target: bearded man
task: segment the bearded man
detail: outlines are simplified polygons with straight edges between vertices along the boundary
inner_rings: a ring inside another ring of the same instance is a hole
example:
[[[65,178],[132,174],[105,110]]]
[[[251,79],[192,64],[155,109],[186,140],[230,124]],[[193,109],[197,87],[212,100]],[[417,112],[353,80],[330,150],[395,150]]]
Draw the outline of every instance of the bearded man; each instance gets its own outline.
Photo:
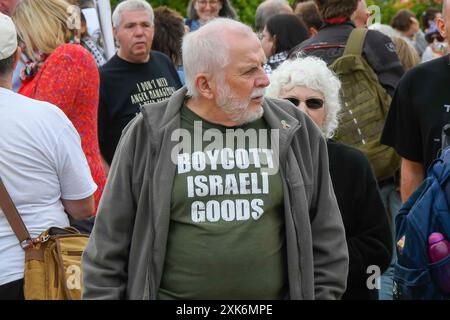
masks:
[[[348,268],[348,254],[343,225],[329,175],[326,143],[319,130],[305,114],[287,102],[265,98],[263,93],[270,82],[264,72],[265,55],[258,38],[247,25],[229,19],[217,18],[196,31],[186,35],[183,40],[183,57],[187,87],[179,90],[167,101],[145,106],[142,111],[123,132],[102,199],[93,232],[83,258],[84,298],[89,299],[339,299],[345,290]]]

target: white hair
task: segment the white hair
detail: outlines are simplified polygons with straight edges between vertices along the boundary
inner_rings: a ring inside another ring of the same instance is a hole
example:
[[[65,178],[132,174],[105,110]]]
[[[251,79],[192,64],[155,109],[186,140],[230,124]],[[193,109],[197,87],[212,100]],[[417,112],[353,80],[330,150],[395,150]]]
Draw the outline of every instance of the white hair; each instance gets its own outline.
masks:
[[[149,15],[149,21],[152,26],[154,23],[154,13],[152,8],[150,4],[143,0],[126,0],[119,3],[115,9],[112,15],[113,27],[117,28],[120,25],[123,12],[128,11],[147,11]]]
[[[389,25],[385,24],[375,23],[367,27],[371,30],[375,30],[380,32],[391,38],[396,37],[400,37],[401,35],[400,33]]]
[[[303,86],[322,93],[324,97],[324,106],[326,114],[324,122],[321,129],[326,138],[331,138],[338,126],[338,114],[341,108],[339,93],[341,87],[341,83],[335,74],[329,69],[324,61],[316,57],[300,57],[293,60],[288,60],[281,64],[272,74],[270,78],[271,83],[267,90],[267,96],[279,98],[285,93],[298,86]]]
[[[248,108],[252,98],[260,96],[264,96],[265,88],[255,88],[249,98],[240,98],[234,94],[232,89],[225,81],[225,79],[218,79],[218,94],[216,98],[216,105],[222,109],[225,114],[227,114],[229,119],[241,125],[246,123],[250,123],[261,118],[264,114],[264,110],[261,106],[258,110],[254,111]]]
[[[194,97],[198,96],[198,92],[195,81],[196,76],[201,73],[210,73],[213,79],[221,79],[223,76],[223,69],[229,62],[229,52],[231,43],[226,37],[231,34],[254,35],[252,29],[246,25],[231,19],[225,18],[215,18],[197,30],[186,34],[183,39],[182,52],[186,86],[188,90],[188,95]]]

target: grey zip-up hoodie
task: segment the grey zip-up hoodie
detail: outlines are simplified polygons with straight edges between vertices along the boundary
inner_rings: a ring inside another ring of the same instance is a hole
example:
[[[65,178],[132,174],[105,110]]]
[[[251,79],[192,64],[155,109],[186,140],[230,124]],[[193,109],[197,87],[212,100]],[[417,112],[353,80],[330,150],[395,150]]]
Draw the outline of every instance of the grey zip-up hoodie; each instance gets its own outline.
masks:
[[[167,101],[143,107],[141,112],[124,130],[111,167],[107,183],[100,203],[95,225],[83,257],[84,299],[156,299],[163,271],[170,218],[170,209],[172,186],[176,171],[176,164],[171,161],[171,153],[179,142],[171,140],[172,132],[180,127],[180,111],[186,96],[186,88],[181,88]],[[271,129],[279,129],[279,150],[280,170],[283,182],[289,299],[339,299],[345,290],[348,270],[348,254],[343,224],[333,190],[329,173],[326,143],[320,131],[304,113],[284,101],[265,98],[263,105],[265,119]]]

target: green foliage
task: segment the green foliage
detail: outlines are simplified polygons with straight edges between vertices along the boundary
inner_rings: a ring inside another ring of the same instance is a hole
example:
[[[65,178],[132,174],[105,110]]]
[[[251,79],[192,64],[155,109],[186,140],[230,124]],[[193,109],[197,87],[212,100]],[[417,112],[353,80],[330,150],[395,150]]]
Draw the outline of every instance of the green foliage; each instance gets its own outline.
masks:
[[[232,3],[238,14],[240,21],[252,26],[254,25],[254,18],[256,9],[259,4],[263,0],[233,0]],[[177,11],[184,16],[186,16],[186,11],[189,1],[190,0],[146,0],[151,4],[153,8],[164,5],[169,7]],[[112,8],[121,0],[111,0]]]
[[[409,9],[415,13],[418,18],[420,18],[421,13],[429,7],[435,7],[440,9],[442,4],[442,0],[367,0],[368,5],[376,5],[380,7],[381,13],[382,23],[391,24],[389,23],[399,9]],[[263,0],[232,0],[232,3],[238,14],[241,21],[251,26],[254,26],[254,19],[256,8]],[[155,8],[164,5],[176,10],[185,17],[186,15],[186,11],[189,0],[146,0]],[[121,0],[110,0],[113,7]],[[290,3],[294,1],[291,0]]]
[[[376,5],[380,7],[381,13],[382,23],[390,24],[391,20],[399,10],[404,9],[408,9],[415,13],[420,22],[420,15],[428,8],[433,7],[441,9],[442,5],[442,0],[386,0],[367,0],[368,5]]]
[[[187,5],[189,1],[187,0],[153,0],[149,1],[147,0],[152,6],[154,8],[165,5],[179,12],[184,16],[185,16]],[[118,3],[122,0],[111,0],[111,2],[112,10]]]
[[[254,26],[256,7],[263,1],[257,0],[236,0],[232,1],[234,7],[239,15],[240,21],[250,26]]]

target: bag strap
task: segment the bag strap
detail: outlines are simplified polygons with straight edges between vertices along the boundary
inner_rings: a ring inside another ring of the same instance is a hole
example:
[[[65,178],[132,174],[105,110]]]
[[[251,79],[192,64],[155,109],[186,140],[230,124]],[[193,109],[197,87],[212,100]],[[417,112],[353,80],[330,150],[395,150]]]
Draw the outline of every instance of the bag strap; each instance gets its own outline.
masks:
[[[366,35],[368,31],[368,29],[364,28],[355,28],[351,32],[346,45],[343,55],[347,55],[351,54],[361,56],[363,51],[363,47]]]
[[[25,247],[21,244],[25,241],[31,241],[31,237],[11,198],[3,182],[0,177],[0,208],[2,208],[6,218],[19,241],[23,248]]]

